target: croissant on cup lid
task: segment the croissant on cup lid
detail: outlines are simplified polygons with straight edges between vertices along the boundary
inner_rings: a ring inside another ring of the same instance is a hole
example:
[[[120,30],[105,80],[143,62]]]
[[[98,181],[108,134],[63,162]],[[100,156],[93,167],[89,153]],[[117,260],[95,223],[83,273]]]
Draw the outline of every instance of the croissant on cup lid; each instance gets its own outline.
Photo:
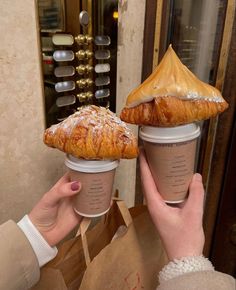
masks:
[[[75,157],[93,160],[98,160],[127,158],[128,159],[137,157],[138,153],[137,139],[127,125],[123,122],[112,112],[105,108],[92,105],[80,108],[77,112],[71,115],[63,121],[55,125],[53,125],[44,132],[44,143],[50,147],[56,148]]]
[[[128,95],[125,108],[121,111],[121,119],[129,123],[141,125],[165,127],[171,127],[203,120],[213,117],[222,112],[229,106],[223,98],[219,90],[212,86],[199,80],[186,66],[182,64],[180,60],[170,45],[163,58],[160,63],[149,77],[139,86]]]

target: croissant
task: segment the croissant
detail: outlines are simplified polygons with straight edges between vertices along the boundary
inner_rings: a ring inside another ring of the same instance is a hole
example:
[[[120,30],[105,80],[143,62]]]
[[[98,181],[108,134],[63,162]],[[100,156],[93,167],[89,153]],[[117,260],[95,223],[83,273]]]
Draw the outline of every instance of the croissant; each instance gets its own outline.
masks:
[[[123,121],[134,124],[164,127],[171,127],[179,125],[186,124],[207,119],[216,115],[224,111],[229,106],[223,98],[220,92],[214,87],[199,80],[187,67],[183,65],[170,45],[161,62],[150,76],[137,88],[131,92],[126,101],[126,106],[122,111],[120,117]]]
[[[50,147],[56,148],[66,153],[73,155],[74,157],[88,159],[115,159],[126,158],[128,159],[137,157],[138,153],[137,139],[127,125],[123,122],[111,111],[102,107],[99,107],[92,105],[81,108],[78,112],[71,115],[66,119],[60,123],[56,124],[45,130],[44,137],[44,143]]]

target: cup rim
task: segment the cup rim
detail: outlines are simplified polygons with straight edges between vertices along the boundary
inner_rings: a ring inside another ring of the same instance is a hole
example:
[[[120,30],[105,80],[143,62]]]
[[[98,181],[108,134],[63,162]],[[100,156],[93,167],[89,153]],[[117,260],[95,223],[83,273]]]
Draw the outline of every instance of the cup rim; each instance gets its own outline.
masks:
[[[69,168],[76,171],[88,173],[96,173],[109,171],[114,169],[118,167],[119,163],[119,161],[117,160],[92,160],[80,159],[73,156],[67,153],[65,161],[65,165]]]
[[[175,127],[160,127],[146,126],[142,126],[139,131],[139,136],[142,140],[153,143],[162,143],[160,144],[169,143],[177,143],[181,142],[190,141],[199,137],[200,133],[200,126],[194,123],[189,124],[177,126]]]
[[[95,214],[91,214],[83,213],[80,211],[78,211],[75,207],[74,210],[75,212],[80,215],[86,217],[90,218],[97,217],[101,216],[105,214],[110,210],[111,206],[109,206],[108,209],[105,210],[105,211]]]

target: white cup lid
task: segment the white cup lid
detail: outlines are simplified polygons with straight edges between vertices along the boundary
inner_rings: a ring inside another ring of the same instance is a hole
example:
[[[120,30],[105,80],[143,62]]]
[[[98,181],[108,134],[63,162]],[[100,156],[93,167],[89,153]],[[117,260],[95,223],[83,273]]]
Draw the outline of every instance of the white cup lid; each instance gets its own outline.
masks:
[[[183,142],[195,139],[200,135],[200,128],[197,124],[193,123],[190,124],[173,127],[161,127],[143,126],[140,128],[139,135],[142,140],[154,143],[168,143]]]
[[[67,155],[66,157],[65,164],[67,167],[73,170],[81,172],[92,173],[104,172],[109,171],[114,169],[119,166],[119,161],[117,160],[91,160],[79,159],[71,155]]]

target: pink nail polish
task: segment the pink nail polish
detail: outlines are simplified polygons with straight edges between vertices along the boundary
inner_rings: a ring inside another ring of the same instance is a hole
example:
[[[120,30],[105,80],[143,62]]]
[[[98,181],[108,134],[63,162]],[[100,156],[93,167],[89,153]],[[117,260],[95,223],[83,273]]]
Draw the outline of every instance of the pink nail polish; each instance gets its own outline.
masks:
[[[72,191],[76,191],[79,190],[80,186],[79,182],[77,181],[73,182],[71,185],[71,189]]]

